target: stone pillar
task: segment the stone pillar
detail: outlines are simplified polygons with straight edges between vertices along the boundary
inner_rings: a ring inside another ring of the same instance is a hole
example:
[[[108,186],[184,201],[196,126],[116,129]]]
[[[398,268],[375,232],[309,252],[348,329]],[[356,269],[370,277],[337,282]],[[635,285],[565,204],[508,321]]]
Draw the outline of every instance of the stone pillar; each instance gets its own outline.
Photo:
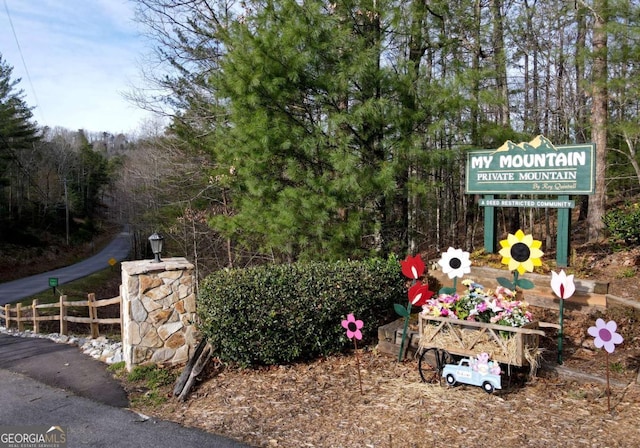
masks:
[[[147,363],[154,363],[162,365],[175,365],[185,363],[192,354],[196,346],[197,332],[195,327],[196,309],[194,266],[184,258],[166,258],[159,263],[149,260],[122,262],[122,283],[121,287],[122,307],[122,332],[123,354],[127,370],[131,371],[135,366]]]

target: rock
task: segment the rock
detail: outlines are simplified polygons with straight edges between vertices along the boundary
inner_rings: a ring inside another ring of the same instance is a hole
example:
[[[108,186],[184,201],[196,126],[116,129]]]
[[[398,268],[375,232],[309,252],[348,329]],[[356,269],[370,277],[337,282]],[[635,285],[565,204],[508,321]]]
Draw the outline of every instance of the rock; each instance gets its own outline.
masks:
[[[47,338],[57,343],[70,344],[78,346],[82,353],[109,364],[123,361],[122,347],[122,343],[108,340],[105,336],[94,339],[90,339],[74,336],[61,335],[57,333],[46,334],[37,334],[30,331],[19,332],[13,329],[8,330],[4,327],[0,326],[0,333],[11,335],[15,337]]]

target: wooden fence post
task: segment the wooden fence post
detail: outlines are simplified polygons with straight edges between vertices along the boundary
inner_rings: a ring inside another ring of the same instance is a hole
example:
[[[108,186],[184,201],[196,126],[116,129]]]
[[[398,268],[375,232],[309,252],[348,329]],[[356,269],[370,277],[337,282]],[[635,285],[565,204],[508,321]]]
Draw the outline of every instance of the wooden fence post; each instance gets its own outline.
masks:
[[[17,303],[16,306],[16,318],[18,325],[18,331],[23,333],[24,329],[24,323],[22,319],[22,308],[21,303]]]
[[[6,304],[5,307],[6,324],[6,328],[8,329],[10,328],[11,314],[10,316],[11,310],[10,304]]]
[[[38,299],[34,299],[32,303],[32,309],[33,329],[34,333],[39,333],[40,328],[39,325],[38,315],[38,311],[37,307],[39,303]]]
[[[67,333],[67,310],[66,310],[64,302],[66,301],[67,297],[66,295],[62,295],[61,294],[59,304],[60,302],[60,334],[62,335],[66,335]]]
[[[95,293],[88,293],[88,304],[89,316],[91,320],[90,325],[91,337],[95,339],[95,338],[99,337],[99,328],[97,312],[97,308],[95,305]]]

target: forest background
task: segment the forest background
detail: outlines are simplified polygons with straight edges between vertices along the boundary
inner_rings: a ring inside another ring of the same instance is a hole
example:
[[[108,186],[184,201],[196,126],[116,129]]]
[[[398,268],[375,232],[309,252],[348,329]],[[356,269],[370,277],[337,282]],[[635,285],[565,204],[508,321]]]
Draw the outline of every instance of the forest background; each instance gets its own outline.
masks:
[[[499,148],[505,141],[522,142],[541,134],[555,144],[596,143],[596,194],[576,197],[575,219],[584,231],[572,234],[572,244],[599,242],[605,235],[608,209],[634,199],[640,189],[640,168],[636,151],[640,140],[640,2],[633,0],[518,1],[496,0],[417,1],[355,0],[338,2],[278,0],[232,2],[208,0],[136,0],[136,18],[155,43],[143,68],[148,87],[129,93],[130,101],[169,119],[169,126],[151,125],[134,136],[39,128],[7,61],[0,59],[0,243],[5,253],[25,245],[51,252],[51,247],[90,244],[106,222],[128,224],[136,237],[133,258],[145,256],[148,235],[157,230],[165,236],[167,254],[195,260],[201,276],[220,268],[268,262],[347,259],[421,252],[434,257],[450,245],[474,251],[482,248],[482,211],[476,196],[464,194],[465,161],[468,150]],[[499,234],[523,228],[543,241],[545,253],[555,248],[555,209],[506,208],[498,210]]]

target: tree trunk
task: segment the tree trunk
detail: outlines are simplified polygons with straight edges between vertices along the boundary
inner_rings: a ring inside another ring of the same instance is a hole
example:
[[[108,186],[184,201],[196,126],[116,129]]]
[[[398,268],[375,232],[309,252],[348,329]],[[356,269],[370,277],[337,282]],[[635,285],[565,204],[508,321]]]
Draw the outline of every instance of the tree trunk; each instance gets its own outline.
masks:
[[[576,143],[585,143],[588,141],[587,136],[587,130],[588,126],[585,112],[586,108],[586,100],[587,96],[584,87],[585,60],[584,56],[586,47],[586,18],[583,8],[577,8],[576,16],[577,24],[577,36],[575,46],[575,77],[576,99],[575,109],[576,123],[575,129]],[[588,212],[588,196],[580,196],[580,203],[578,221],[582,221],[586,220]]]
[[[504,29],[501,9],[502,1],[498,0],[491,0],[491,10],[493,18],[493,29],[492,42],[494,54],[494,63],[496,86],[501,98],[501,102],[498,116],[500,124],[506,128],[510,127],[509,98],[507,80],[507,66],[504,42]]]
[[[593,48],[594,52],[592,96],[593,100],[591,117],[592,139],[596,147],[595,176],[595,194],[590,197],[587,219],[587,236],[589,242],[595,242],[600,238],[604,225],[602,219],[605,212],[606,190],[605,174],[606,170],[607,124],[608,113],[607,104],[607,32],[606,27],[607,19],[606,14],[608,0],[595,0],[594,5],[595,18],[593,32]]]

